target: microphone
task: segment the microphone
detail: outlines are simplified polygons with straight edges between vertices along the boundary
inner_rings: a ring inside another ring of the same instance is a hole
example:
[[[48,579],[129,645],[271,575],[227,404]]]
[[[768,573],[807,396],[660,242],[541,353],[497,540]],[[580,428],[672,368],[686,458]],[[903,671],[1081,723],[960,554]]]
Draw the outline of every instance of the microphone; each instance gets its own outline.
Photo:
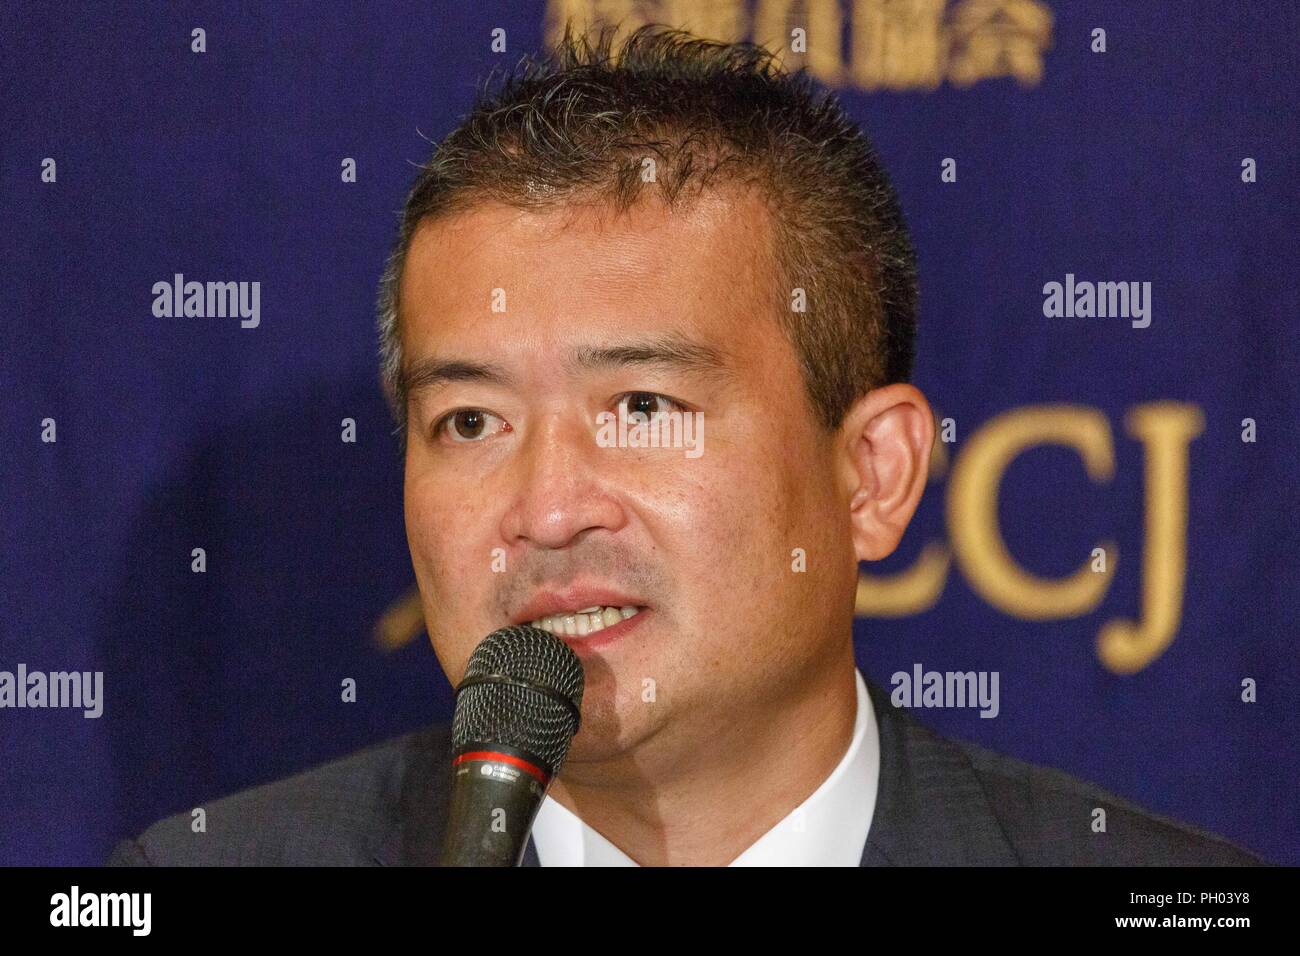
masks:
[[[442,866],[520,866],[531,828],[551,780],[558,773],[579,724],[584,678],[581,662],[569,646],[549,632],[525,624],[497,629],[476,646],[456,693],[452,732],[452,779],[447,821],[441,853]]]

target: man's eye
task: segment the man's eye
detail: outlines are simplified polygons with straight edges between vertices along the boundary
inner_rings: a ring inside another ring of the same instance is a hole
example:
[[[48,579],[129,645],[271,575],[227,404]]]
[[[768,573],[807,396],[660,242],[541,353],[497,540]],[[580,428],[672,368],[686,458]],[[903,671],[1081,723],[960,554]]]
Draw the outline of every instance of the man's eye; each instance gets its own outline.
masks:
[[[619,407],[627,406],[625,414],[629,417],[635,414],[643,415],[643,420],[649,421],[659,414],[675,410],[680,411],[682,407],[676,401],[658,393],[642,392],[629,392],[620,397]]]
[[[491,426],[492,420],[505,424],[499,417],[480,409],[460,409],[441,418],[435,428],[435,434],[445,434],[450,441],[458,443],[474,442],[497,431],[504,430],[499,426]]]

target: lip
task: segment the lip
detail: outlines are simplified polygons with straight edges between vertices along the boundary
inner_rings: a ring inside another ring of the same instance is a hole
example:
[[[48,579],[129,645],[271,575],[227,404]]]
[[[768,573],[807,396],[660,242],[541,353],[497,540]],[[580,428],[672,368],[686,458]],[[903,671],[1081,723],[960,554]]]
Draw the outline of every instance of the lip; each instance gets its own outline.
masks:
[[[539,591],[513,618],[512,624],[526,624],[538,619],[564,613],[572,613],[577,609],[599,605],[616,607],[635,606],[639,608],[638,614],[588,635],[555,635],[581,657],[609,646],[624,637],[639,625],[651,610],[640,597],[608,587],[596,585],[575,585],[563,589]]]
[[[623,638],[640,624],[651,611],[648,607],[642,607],[636,615],[622,620],[616,624],[604,627],[599,631],[586,636],[576,635],[555,635],[567,645],[581,658],[606,648]]]
[[[527,624],[534,620],[562,613],[572,613],[579,609],[598,605],[619,607],[628,606],[645,607],[645,601],[639,597],[607,587],[595,585],[575,585],[563,589],[538,591],[529,601],[511,620],[512,624]]]

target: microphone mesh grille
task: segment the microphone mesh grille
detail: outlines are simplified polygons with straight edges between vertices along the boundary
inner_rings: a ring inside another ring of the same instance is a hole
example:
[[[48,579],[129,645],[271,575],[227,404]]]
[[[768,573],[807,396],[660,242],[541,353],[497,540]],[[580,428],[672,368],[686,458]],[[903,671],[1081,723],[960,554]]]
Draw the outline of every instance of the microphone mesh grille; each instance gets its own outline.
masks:
[[[563,703],[539,691],[487,680],[458,692],[452,727],[453,747],[459,748],[472,741],[505,744],[538,757],[557,774],[578,726],[574,715]],[[548,632],[525,624],[495,630],[478,645],[468,661],[465,678],[499,673],[545,686],[560,694],[580,709],[584,683],[582,665],[574,652],[563,641]]]

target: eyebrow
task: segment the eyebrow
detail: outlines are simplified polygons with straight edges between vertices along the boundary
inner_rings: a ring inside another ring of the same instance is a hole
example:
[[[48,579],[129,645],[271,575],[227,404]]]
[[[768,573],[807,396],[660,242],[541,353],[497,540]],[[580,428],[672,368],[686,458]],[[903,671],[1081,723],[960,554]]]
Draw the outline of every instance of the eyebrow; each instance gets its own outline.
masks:
[[[715,373],[727,371],[726,358],[721,350],[690,339],[678,333],[667,333],[616,346],[600,347],[582,347],[576,350],[570,364],[583,370],[596,370],[614,367],[648,366],[695,373]]]
[[[497,365],[457,360],[445,360],[434,358],[424,358],[413,363],[401,372],[401,393],[411,395],[424,390],[432,389],[454,382],[474,381],[494,384],[511,385],[514,378],[504,369]]]
[[[669,333],[613,346],[584,346],[573,350],[565,364],[569,372],[631,367],[647,367],[726,377],[731,373],[725,353],[715,347],[689,339],[677,333]],[[456,359],[430,357],[415,361],[402,372],[402,392],[409,396],[421,391],[437,388],[450,383],[471,381],[506,386],[514,385],[514,377],[500,365]]]

